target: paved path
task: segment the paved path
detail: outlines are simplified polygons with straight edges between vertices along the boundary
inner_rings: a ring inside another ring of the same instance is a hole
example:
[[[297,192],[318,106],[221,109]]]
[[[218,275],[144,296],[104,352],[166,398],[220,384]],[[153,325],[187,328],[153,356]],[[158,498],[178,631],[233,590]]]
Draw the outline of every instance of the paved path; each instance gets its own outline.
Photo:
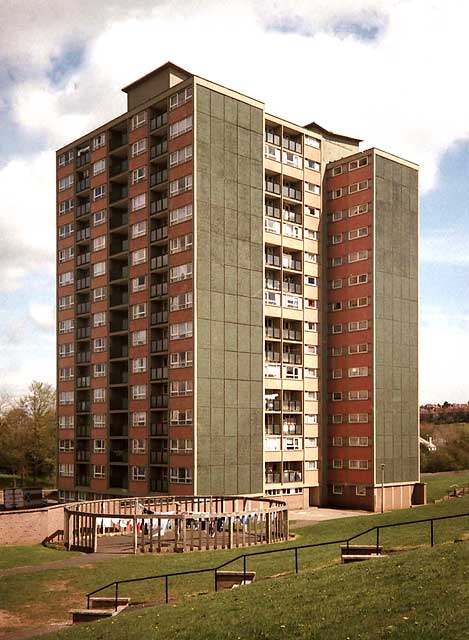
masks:
[[[292,529],[308,526],[322,522],[339,518],[359,516],[372,515],[372,512],[367,511],[349,510],[314,507],[310,507],[310,508],[298,510],[289,510],[289,517],[290,523],[295,523],[290,525]]]

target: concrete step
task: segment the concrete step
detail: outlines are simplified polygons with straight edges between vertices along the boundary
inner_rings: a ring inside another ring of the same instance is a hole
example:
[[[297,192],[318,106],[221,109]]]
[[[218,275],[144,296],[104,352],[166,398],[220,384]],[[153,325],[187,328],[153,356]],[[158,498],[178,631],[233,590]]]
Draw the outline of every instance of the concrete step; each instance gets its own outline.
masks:
[[[373,553],[375,554],[347,554],[342,556],[342,563],[347,564],[345,563],[358,562],[376,558],[383,558],[387,557],[386,555]]]
[[[90,604],[91,608],[96,609],[111,609],[115,608],[116,601],[114,597],[90,597]],[[117,602],[118,607],[121,606],[126,606],[130,604],[130,598],[124,597],[118,597]]]
[[[347,545],[341,545],[341,552],[342,556],[347,555],[358,555],[377,554],[381,554],[383,549],[382,545],[349,545],[347,548]]]
[[[72,623],[75,624],[85,622],[92,622],[101,619],[113,617],[117,615],[123,611],[129,605],[122,605],[118,607],[117,612],[114,608],[110,609],[97,608],[91,609],[79,609],[71,610],[70,612],[72,616]]]
[[[230,589],[245,584],[249,584],[254,581],[256,576],[256,572],[250,571],[246,571],[246,581],[244,578],[244,571],[217,571],[217,589]]]

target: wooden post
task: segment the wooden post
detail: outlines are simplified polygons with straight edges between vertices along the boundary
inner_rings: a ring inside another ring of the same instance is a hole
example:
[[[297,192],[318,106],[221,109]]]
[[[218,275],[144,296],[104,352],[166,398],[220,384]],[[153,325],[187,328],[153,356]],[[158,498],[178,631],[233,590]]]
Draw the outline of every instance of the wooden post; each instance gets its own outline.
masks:
[[[153,551],[153,518],[154,517],[150,516],[149,523],[150,524],[149,529],[149,548],[151,554]]]
[[[64,509],[64,547],[68,550],[70,545],[69,544],[69,530],[70,518],[70,514],[68,510]]]
[[[228,547],[230,550],[233,546],[233,523],[232,516],[228,516]]]
[[[137,539],[137,518],[135,514],[133,517],[133,552],[135,556],[137,553],[138,540]]]

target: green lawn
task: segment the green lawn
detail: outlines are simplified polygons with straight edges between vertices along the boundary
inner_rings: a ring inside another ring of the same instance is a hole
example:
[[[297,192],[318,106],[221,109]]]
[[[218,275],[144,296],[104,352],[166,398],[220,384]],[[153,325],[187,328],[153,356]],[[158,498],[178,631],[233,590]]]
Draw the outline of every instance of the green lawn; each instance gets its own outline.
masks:
[[[67,557],[75,556],[81,554],[73,552],[65,556],[63,551],[59,551],[39,545],[18,545],[16,546],[2,546],[0,554],[0,570],[16,567],[21,567],[62,560]]]
[[[108,561],[63,569],[47,570],[32,574],[5,576],[0,583],[0,603],[3,611],[19,613],[23,629],[30,627],[39,628],[46,623],[67,620],[69,608],[85,607],[85,593],[115,580],[214,566],[239,554],[241,550],[173,554],[126,556]],[[374,525],[452,514],[469,512],[469,497],[444,503],[384,514],[334,520],[297,530],[297,540],[270,548],[277,548],[349,537]],[[410,548],[429,544],[429,524],[411,526],[404,529],[393,528],[381,532],[381,541],[386,549]],[[250,559],[247,568],[257,571],[257,580],[276,574],[291,573],[294,569],[294,556],[292,551]],[[170,578],[170,597],[173,602],[181,600],[186,596],[213,591],[213,574]],[[335,546],[299,551],[300,571],[313,571],[339,563],[339,547]],[[164,585],[162,580],[129,584],[122,588],[121,595],[130,597],[135,601],[164,601]],[[469,531],[469,518],[457,519],[435,524],[435,543],[452,541],[457,537]],[[18,631],[18,625],[12,624],[2,631]],[[315,575],[310,577],[312,592],[316,592]],[[372,543],[375,538],[369,535],[359,541]],[[251,548],[253,552],[268,547],[264,547]],[[296,608],[298,601],[292,600]]]
[[[448,490],[452,488],[452,485],[457,485],[461,488],[463,485],[467,486],[469,482],[469,470],[465,470],[461,471],[456,471],[421,474],[421,481],[427,483],[427,498],[428,502],[441,498],[446,495]]]
[[[173,638],[180,640],[244,640],[263,639],[334,640],[357,639],[366,640],[393,639],[457,640],[469,637],[468,599],[469,595],[469,543],[460,543],[415,551],[389,558],[351,565],[331,566],[313,573],[303,573],[298,576],[260,582],[236,590],[203,596],[175,604],[171,607],[153,607],[90,625],[80,625],[49,636],[49,640],[83,640],[91,637],[95,640],[139,640],[146,637]]]

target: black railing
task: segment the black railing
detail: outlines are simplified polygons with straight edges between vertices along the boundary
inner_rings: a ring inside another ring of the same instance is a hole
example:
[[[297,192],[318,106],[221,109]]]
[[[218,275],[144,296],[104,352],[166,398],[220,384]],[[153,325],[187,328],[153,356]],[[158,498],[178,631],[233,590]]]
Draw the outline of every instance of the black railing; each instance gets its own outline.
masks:
[[[115,610],[118,610],[119,589],[120,585],[149,580],[163,579],[165,583],[165,603],[169,604],[169,578],[179,576],[214,572],[214,590],[218,591],[217,578],[217,572],[222,569],[240,560],[243,560],[243,581],[246,585],[248,569],[246,560],[250,557],[279,553],[294,552],[295,574],[299,574],[299,550],[334,545],[345,545],[348,551],[350,542],[369,533],[376,532],[376,553],[380,553],[380,533],[382,529],[426,523],[430,524],[430,546],[434,547],[434,522],[464,517],[469,517],[469,513],[457,514],[389,524],[377,525],[348,538],[330,541],[285,547],[280,549],[273,549],[241,554],[217,566],[194,570],[184,571],[116,581],[110,583],[87,594],[87,608],[90,609],[90,599],[94,595],[112,587],[115,589]]]

